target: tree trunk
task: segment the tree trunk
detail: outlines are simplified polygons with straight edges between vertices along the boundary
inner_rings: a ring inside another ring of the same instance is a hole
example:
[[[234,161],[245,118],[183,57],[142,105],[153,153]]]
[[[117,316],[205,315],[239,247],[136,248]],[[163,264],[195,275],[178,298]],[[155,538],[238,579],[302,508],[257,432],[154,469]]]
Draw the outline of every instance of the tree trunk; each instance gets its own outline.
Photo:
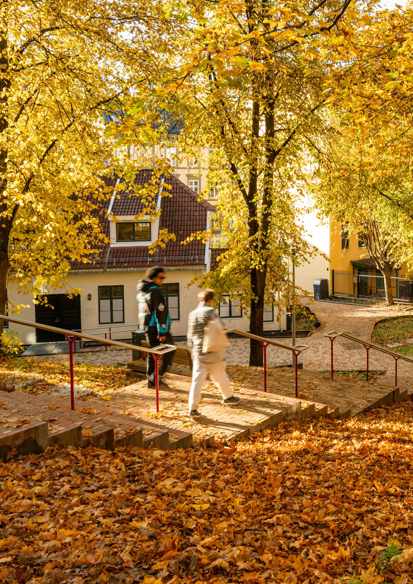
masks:
[[[7,280],[9,268],[9,258],[8,254],[9,246],[9,241],[14,212],[11,217],[8,213],[8,206],[6,198],[7,176],[7,165],[8,153],[6,148],[0,151],[0,314],[4,314],[6,310],[7,294]],[[8,34],[7,29],[8,1],[2,3],[0,11],[0,122],[0,133],[5,133],[8,128],[8,96],[10,89],[8,50]],[[0,319],[0,336],[3,330],[4,322]]]
[[[391,266],[387,265],[385,265],[382,271],[382,272],[384,279],[385,295],[386,301],[388,306],[394,305],[394,298],[391,278],[392,268]]]
[[[0,314],[5,314],[7,309],[7,278],[9,266],[8,254],[0,250]],[[0,318],[0,336],[2,334],[5,322]]]
[[[250,274],[251,290],[252,296],[250,306],[250,333],[260,336],[263,336],[263,322],[264,302],[265,280],[265,274],[256,269],[252,269]],[[250,345],[250,355],[249,366],[263,366],[263,355],[261,343],[251,340]]]
[[[255,263],[260,250],[258,238],[259,230],[259,223],[257,201],[258,177],[257,141],[259,137],[260,117],[260,109],[259,102],[254,100],[252,106],[251,131],[251,156],[249,172],[247,205],[248,207],[248,226],[249,232],[250,260]],[[250,301],[250,332],[257,335],[262,336],[263,330],[263,313],[264,291],[262,288],[262,278],[261,273],[255,268],[251,268],[250,273],[251,303]],[[261,344],[258,341],[250,340],[250,355],[249,362],[250,366],[262,366],[263,360]]]

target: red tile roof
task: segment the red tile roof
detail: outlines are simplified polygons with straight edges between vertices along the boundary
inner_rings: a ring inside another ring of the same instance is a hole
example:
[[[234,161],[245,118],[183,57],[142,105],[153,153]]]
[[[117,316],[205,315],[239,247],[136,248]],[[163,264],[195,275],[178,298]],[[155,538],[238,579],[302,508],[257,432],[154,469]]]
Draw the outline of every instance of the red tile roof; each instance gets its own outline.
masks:
[[[165,184],[163,188],[167,195],[161,198],[160,229],[166,229],[176,235],[176,241],[169,242],[164,249],[158,248],[154,254],[149,254],[147,246],[122,246],[111,247],[107,245],[102,248],[96,256],[92,258],[88,264],[74,264],[71,269],[78,270],[92,270],[144,268],[151,265],[160,264],[164,266],[205,266],[205,243],[196,240],[184,245],[183,241],[194,232],[205,231],[207,227],[207,211],[214,211],[214,207],[206,202],[198,202],[196,193],[174,176],[163,178]],[[117,195],[111,210],[112,214],[120,216],[136,215],[142,211],[142,205],[139,196],[124,191]],[[109,221],[107,217],[110,201],[106,201],[103,205],[102,212],[102,226],[107,236],[109,236]],[[142,185],[148,184],[153,175],[151,171],[145,170],[137,173],[136,182]],[[161,182],[158,178],[153,184],[159,193]]]

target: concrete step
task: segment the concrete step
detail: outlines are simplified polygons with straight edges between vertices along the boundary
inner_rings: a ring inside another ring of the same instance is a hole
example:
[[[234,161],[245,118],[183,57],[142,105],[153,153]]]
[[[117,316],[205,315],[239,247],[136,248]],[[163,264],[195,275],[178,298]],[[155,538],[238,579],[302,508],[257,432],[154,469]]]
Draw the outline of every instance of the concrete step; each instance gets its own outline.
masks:
[[[40,453],[48,446],[48,424],[45,422],[36,422],[34,423],[28,423],[24,424],[18,428],[8,428],[6,427],[0,428],[0,460],[7,460],[16,455],[32,453]]]
[[[304,402],[301,407],[301,413],[299,409],[298,412],[298,418],[304,420],[308,420],[312,418],[316,417],[316,411],[315,404],[310,402]]]
[[[82,424],[78,423],[73,423],[65,424],[58,421],[49,423],[49,436],[48,445],[59,445],[65,447],[71,446],[76,447],[80,447],[82,444]]]
[[[169,441],[169,449],[188,448],[193,447],[193,437],[191,433],[173,429],[168,431]]]
[[[82,423],[82,447],[94,446],[95,447],[110,450],[114,450],[114,428],[103,420],[98,418],[88,420]]]
[[[169,439],[169,435],[168,431],[157,430],[151,429],[143,429],[143,447],[146,448],[164,449],[168,449],[170,444]]]
[[[406,390],[401,390],[400,392],[398,401],[405,401],[410,400],[412,396],[409,391],[409,390],[404,389]]]
[[[314,418],[319,418],[328,416],[329,411],[329,407],[325,404],[321,404],[315,403],[315,407]]]
[[[143,431],[139,428],[129,432],[124,432],[120,431],[115,427],[114,446],[115,448],[120,447],[134,446],[135,447],[143,447]]]
[[[138,420],[131,416],[120,414],[109,413],[103,417],[106,423],[114,428],[114,447],[124,447],[128,446],[141,447],[143,446],[143,432]]]
[[[328,406],[326,417],[330,419],[335,419],[339,418],[339,412],[338,408],[330,406]]]

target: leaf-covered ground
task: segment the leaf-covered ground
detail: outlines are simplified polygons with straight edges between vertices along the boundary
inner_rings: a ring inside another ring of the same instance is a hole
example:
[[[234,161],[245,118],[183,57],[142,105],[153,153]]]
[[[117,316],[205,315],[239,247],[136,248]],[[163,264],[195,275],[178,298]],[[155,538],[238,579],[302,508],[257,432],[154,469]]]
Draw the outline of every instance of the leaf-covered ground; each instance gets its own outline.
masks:
[[[68,357],[64,360],[31,358],[25,357],[10,357],[0,356],[0,384],[18,384],[18,389],[35,393],[41,393],[48,390],[55,385],[68,383],[69,379]],[[119,388],[131,383],[133,379],[125,365],[119,365],[115,363],[111,366],[89,363],[77,362],[75,366],[75,383],[89,388],[98,394]]]
[[[0,582],[60,583],[229,583],[313,583],[346,582],[356,584],[392,583],[405,584],[413,581],[413,402],[391,408],[377,410],[355,420],[282,425],[229,448],[184,450],[167,452],[132,449],[113,453],[96,450],[55,450],[0,465]]]

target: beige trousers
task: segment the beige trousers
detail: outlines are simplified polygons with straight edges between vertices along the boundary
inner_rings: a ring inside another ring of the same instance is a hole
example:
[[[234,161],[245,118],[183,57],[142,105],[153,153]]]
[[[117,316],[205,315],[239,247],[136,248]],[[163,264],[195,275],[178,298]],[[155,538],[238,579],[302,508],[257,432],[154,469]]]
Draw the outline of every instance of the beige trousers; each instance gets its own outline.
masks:
[[[189,412],[198,408],[201,398],[201,394],[202,388],[206,381],[208,375],[220,390],[224,399],[230,398],[233,394],[230,380],[226,372],[226,366],[223,358],[216,362],[205,362],[202,357],[200,359],[199,355],[193,354],[192,357],[193,361],[192,380],[189,396]]]

